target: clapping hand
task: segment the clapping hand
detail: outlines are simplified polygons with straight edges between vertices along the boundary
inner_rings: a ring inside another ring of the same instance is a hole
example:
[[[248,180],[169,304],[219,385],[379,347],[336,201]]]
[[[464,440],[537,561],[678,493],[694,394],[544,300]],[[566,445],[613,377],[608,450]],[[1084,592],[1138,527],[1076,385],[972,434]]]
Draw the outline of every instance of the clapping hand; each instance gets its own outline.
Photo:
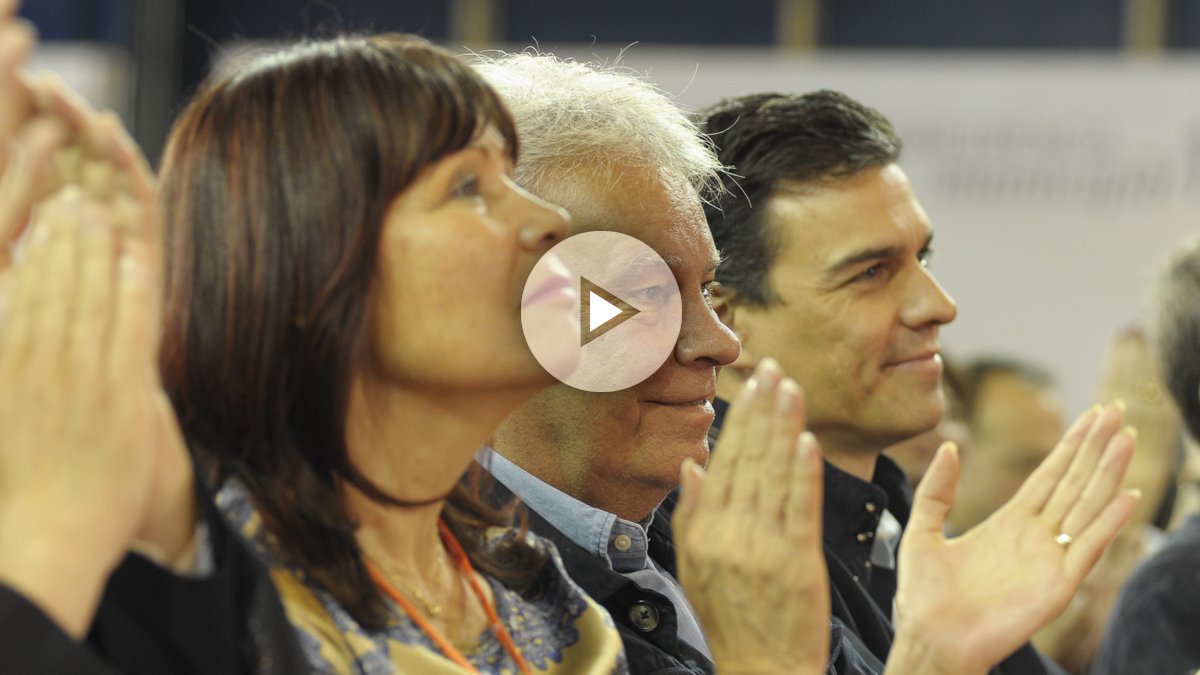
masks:
[[[1131,514],[1139,495],[1118,490],[1136,444],[1136,431],[1123,427],[1124,405],[1116,404],[1090,410],[1077,419],[1053,451],[1008,503],[978,526],[957,539],[947,539],[943,533],[944,520],[954,500],[959,464],[956,450],[949,444],[942,447],[916,494],[913,511],[900,549],[898,594],[896,600],[897,646],[900,653],[918,652],[927,656],[928,672],[981,673],[1008,656],[1063,610],[1084,578]]]
[[[108,574],[135,541],[145,540],[169,557],[187,545],[194,518],[191,468],[157,373],[161,285],[153,184],[147,165],[114,116],[97,113],[59,84],[20,73],[32,43],[32,32],[15,19],[14,2],[0,2],[0,181],[0,429],[0,580],[37,604],[72,635],[81,636],[87,628]]]
[[[680,581],[705,630],[721,673],[825,673],[829,644],[829,590],[821,536],[822,460],[815,438],[805,430],[804,394],[794,381],[783,378],[779,365],[767,358],[732,404],[707,473],[689,461],[683,467],[681,498],[674,517]]]

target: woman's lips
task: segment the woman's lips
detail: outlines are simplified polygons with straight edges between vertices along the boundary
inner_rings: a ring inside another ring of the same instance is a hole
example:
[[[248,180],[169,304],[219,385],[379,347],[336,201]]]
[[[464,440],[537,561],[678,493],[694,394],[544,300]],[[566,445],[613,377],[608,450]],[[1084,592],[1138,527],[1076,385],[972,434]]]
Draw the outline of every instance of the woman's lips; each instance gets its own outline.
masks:
[[[553,299],[569,299],[573,301],[578,301],[578,294],[571,286],[569,278],[557,275],[548,279],[539,286],[522,301],[522,309],[537,303]]]

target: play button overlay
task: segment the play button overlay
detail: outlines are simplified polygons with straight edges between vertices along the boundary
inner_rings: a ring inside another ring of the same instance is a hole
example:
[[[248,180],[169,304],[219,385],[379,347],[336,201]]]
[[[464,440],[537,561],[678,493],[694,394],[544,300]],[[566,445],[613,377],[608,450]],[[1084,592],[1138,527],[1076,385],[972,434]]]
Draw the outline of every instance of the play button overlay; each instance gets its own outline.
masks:
[[[581,347],[638,314],[639,310],[584,277],[580,277],[580,295],[581,299],[580,322]]]
[[[594,231],[574,235],[557,244],[536,264],[527,281],[522,298],[522,324],[527,343],[538,362],[553,376],[576,389],[594,392],[611,392],[634,386],[649,377],[670,357],[678,338],[683,313],[679,289],[669,265],[653,249],[636,238],[616,232]]]

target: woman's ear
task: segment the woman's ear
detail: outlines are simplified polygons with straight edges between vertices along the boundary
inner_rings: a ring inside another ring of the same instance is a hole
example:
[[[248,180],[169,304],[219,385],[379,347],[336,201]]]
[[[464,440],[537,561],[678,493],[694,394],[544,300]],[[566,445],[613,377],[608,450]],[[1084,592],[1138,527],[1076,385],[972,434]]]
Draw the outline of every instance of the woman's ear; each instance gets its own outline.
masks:
[[[753,355],[748,340],[744,317],[744,313],[739,312],[739,304],[736,291],[716,284],[711,292],[713,310],[720,321],[733,331],[741,344],[741,350],[738,357],[731,363],[723,367],[724,370],[731,370],[737,372],[741,380],[748,379],[757,364],[757,360]],[[739,313],[744,320],[739,321]]]

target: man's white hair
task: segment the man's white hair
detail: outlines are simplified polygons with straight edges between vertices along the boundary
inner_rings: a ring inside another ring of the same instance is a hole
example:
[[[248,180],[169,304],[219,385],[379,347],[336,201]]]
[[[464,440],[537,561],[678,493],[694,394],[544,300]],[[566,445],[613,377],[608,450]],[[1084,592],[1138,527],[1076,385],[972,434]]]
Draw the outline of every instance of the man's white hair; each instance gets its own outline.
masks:
[[[595,63],[584,63],[530,52],[475,55],[474,66],[499,93],[514,115],[521,145],[515,180],[534,190],[549,176],[582,168],[612,168],[630,164],[662,169],[686,178],[705,200],[719,187],[718,172],[722,168],[710,141],[699,133],[698,128],[667,95],[628,68]]]

